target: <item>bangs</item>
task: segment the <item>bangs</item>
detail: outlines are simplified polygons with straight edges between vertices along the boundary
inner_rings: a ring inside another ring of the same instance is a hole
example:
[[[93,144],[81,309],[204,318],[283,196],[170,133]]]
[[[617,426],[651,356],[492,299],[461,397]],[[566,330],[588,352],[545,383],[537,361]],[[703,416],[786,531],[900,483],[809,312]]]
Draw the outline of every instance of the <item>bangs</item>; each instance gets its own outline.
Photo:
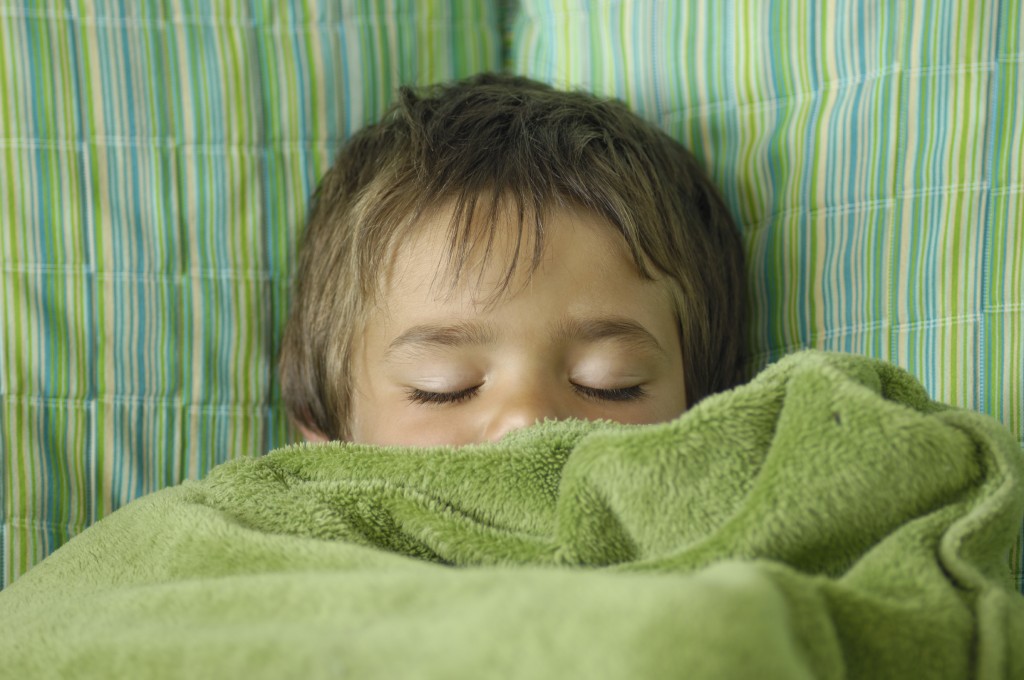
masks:
[[[435,194],[431,200],[405,195],[390,191],[380,194],[369,191],[364,200],[373,207],[366,216],[364,233],[375,242],[363,242],[358,276],[368,308],[382,300],[398,256],[412,248],[425,230],[435,229],[442,233],[444,245],[430,288],[448,300],[463,286],[486,292],[480,299],[487,309],[518,293],[528,284],[543,260],[551,212],[565,209],[593,214],[613,234],[624,237],[625,254],[632,260],[638,276],[653,281],[660,273],[672,278],[670,272],[658,272],[660,268],[625,231],[593,208],[550,191],[550,196],[525,195],[514,188],[487,188],[476,191],[465,190],[440,200]]]

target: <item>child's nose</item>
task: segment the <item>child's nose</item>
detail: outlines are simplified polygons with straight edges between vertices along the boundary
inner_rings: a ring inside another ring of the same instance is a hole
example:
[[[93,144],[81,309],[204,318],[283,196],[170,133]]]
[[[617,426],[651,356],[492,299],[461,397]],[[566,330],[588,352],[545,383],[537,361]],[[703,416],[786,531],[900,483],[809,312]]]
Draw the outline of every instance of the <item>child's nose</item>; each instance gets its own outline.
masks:
[[[487,424],[483,437],[484,441],[496,441],[512,431],[527,427],[547,418],[556,419],[568,418],[570,414],[561,407],[551,389],[539,385],[526,389],[521,389],[497,399],[492,416]]]

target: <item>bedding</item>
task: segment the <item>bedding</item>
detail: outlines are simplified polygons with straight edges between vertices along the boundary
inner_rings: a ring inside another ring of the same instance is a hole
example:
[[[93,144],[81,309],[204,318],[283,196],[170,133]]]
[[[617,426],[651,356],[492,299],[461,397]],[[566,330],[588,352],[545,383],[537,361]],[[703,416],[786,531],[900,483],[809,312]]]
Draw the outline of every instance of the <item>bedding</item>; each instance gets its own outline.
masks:
[[[626,0],[295,0],[211,3],[204,0],[136,3],[7,1],[0,3],[0,466],[0,589],[12,582],[71,537],[140,495],[193,478],[235,456],[263,453],[296,439],[281,406],[274,364],[287,302],[296,240],[310,193],[343,139],[381,114],[399,83],[432,82],[502,68],[557,84],[617,96],[692,148],[716,179],[741,225],[750,263],[753,369],[803,346],[862,353],[908,368],[937,400],[994,416],[1024,441],[1024,4],[1014,0],[777,2]],[[1008,557],[1024,592],[1024,532]]]
[[[1024,511],[1024,457],[1012,434],[992,418],[935,403],[915,379],[901,369],[867,358],[807,351],[783,359],[740,388],[708,398],[671,423],[643,426],[551,420],[490,443],[459,448],[407,449],[338,444],[294,445],[262,457],[225,462],[201,481],[189,481],[136,500],[72,540],[0,594],[0,658],[9,677],[424,677],[590,677],[792,678],[796,677],[1024,678],[1024,598],[1013,589],[1006,558]]]
[[[758,1],[743,0],[519,0],[512,46],[510,70],[567,87],[618,97],[693,150],[720,187],[740,226],[747,248],[755,368],[804,347],[868,355],[897,364],[913,373],[936,400],[995,416],[1024,442],[1024,4],[1020,0]],[[1024,593],[1024,533],[1010,556]]]

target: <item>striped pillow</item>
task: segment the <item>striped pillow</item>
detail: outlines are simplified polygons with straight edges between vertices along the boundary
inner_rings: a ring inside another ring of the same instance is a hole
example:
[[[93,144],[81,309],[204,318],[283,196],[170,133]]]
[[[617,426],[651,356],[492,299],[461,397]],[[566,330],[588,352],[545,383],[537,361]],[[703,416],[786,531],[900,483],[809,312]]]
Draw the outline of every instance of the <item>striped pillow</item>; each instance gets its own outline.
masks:
[[[798,0],[772,3],[729,0],[662,2],[655,0],[523,0],[513,27],[512,70],[566,87],[581,87],[623,99],[693,149],[719,183],[743,228],[752,279],[753,341],[758,367],[801,346],[855,352],[893,361],[917,375],[936,399],[993,415],[1024,441],[1024,11],[1019,1],[963,2],[956,0],[881,2]],[[1020,540],[1010,560],[1020,588],[1024,591]]]
[[[0,322],[0,586],[6,585],[85,526],[141,494],[202,474],[231,455],[262,453],[294,438],[280,410],[273,361],[285,311],[297,232],[310,194],[342,139],[378,116],[400,83],[444,80],[501,67],[502,38],[498,6],[473,0],[303,0],[266,2],[48,3],[8,0],[0,11]]]

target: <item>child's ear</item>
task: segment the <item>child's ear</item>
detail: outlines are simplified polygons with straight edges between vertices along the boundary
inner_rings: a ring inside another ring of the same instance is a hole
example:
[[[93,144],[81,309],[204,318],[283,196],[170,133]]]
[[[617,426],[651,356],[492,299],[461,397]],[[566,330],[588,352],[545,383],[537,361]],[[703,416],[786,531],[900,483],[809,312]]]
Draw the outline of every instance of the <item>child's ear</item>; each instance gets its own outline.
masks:
[[[294,422],[297,428],[306,442],[315,443],[329,441],[329,438],[317,429],[308,427],[302,423]]]

